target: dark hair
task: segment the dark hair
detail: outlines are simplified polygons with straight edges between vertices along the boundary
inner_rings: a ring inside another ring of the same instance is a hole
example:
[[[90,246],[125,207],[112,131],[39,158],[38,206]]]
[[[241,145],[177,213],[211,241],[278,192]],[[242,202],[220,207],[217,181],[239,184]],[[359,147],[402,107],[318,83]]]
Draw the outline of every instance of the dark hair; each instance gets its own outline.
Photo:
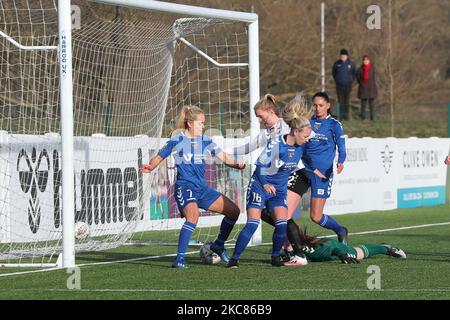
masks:
[[[317,93],[313,95],[312,100],[314,103],[314,99],[317,97],[323,98],[326,102],[330,103],[330,109],[327,110],[328,114],[335,118],[337,117],[331,113],[331,101],[329,95],[325,92],[317,92]]]
[[[312,102],[316,97],[321,97],[326,101],[329,103],[330,103],[330,99],[327,93],[325,92],[318,92],[314,94],[312,98]]]
[[[307,229],[305,226],[302,230],[298,225],[294,225],[298,230],[301,246],[306,246],[312,248],[314,248],[325,243],[328,239],[322,239],[315,236],[311,236],[307,234]]]

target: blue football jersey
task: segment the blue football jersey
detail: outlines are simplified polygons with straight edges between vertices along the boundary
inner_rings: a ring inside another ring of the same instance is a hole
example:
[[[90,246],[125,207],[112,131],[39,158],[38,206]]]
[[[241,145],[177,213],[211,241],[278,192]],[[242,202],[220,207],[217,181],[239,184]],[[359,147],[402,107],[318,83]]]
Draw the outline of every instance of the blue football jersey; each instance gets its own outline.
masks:
[[[315,116],[312,117],[310,121],[312,128],[315,134],[305,146],[302,159],[307,169],[312,171],[317,169],[326,175],[332,172],[333,163],[336,153],[336,146],[338,149],[338,163],[344,163],[346,156],[344,131],[340,122],[329,115],[324,119],[319,119]]]
[[[204,135],[193,138],[187,137],[184,132],[172,137],[158,153],[163,159],[166,158],[173,153],[177,170],[177,184],[189,183],[199,187],[207,185],[205,179],[205,169],[206,161],[209,157],[218,155],[222,150],[214,143],[210,137]]]
[[[277,191],[286,192],[287,188],[288,178],[290,174],[298,169],[298,165],[301,160],[304,148],[304,145],[300,146],[292,146],[287,144],[285,140],[285,136],[279,136],[269,139],[268,144],[259,157],[256,163],[256,167],[255,174],[262,185],[267,184],[273,185]]]

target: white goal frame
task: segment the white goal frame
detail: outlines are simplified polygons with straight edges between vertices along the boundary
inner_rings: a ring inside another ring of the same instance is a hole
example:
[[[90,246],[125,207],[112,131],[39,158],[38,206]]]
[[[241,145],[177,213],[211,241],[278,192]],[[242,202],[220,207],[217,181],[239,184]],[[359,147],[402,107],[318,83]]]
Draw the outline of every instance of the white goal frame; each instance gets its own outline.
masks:
[[[62,268],[70,268],[75,266],[74,214],[74,171],[73,152],[74,148],[73,103],[72,60],[71,6],[71,0],[58,0],[58,32],[59,36],[58,53],[60,64],[60,97],[61,119],[62,161],[62,187],[63,245]],[[94,2],[112,5],[131,7],[141,9],[180,14],[188,16],[211,18],[248,23],[248,39],[249,59],[248,63],[249,73],[249,92],[250,124],[251,136],[255,137],[259,132],[260,128],[259,123],[253,112],[253,107],[260,98],[259,71],[259,37],[258,16],[254,13],[248,13],[214,9],[149,0],[91,0]],[[262,242],[260,228],[252,240],[252,244],[258,244]],[[256,158],[254,152],[251,156],[252,164]]]

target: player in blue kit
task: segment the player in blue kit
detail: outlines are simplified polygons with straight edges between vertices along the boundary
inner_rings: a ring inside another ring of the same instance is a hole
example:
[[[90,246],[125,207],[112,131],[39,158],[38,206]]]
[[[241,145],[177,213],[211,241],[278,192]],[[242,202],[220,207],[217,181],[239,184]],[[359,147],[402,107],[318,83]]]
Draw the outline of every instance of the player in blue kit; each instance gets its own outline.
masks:
[[[268,140],[290,133],[291,129],[282,118],[274,96],[270,94],[266,94],[254,107],[255,114],[261,124],[265,127],[255,138],[251,139],[248,143],[233,150],[233,154],[247,154],[261,147],[265,147]],[[297,207],[301,200],[301,196],[309,190],[309,184],[300,190],[297,187],[294,192],[290,190],[290,185],[293,181],[297,181],[299,175],[306,177],[306,170],[300,160],[297,172],[293,172],[288,179],[288,188],[286,201],[288,209],[287,224],[287,237],[294,242],[298,228],[292,217]],[[306,258],[301,250],[294,247],[293,253],[289,258],[289,266],[295,266],[308,264]],[[271,213],[265,207],[261,213],[261,219],[274,227],[276,226]],[[298,103],[302,105],[305,101],[301,95],[298,95],[288,103],[287,106]]]
[[[233,254],[227,266],[231,268],[237,268],[239,259],[259,225],[261,217],[261,210],[265,207],[273,214],[275,227],[273,235],[272,266],[283,266],[284,262],[280,259],[280,250],[286,238],[287,220],[288,214],[286,201],[288,177],[294,171],[298,169],[298,165],[303,153],[303,145],[307,142],[312,130],[307,116],[309,112],[306,105],[296,105],[283,110],[282,117],[291,129],[289,134],[271,137],[268,141],[265,149],[259,157],[256,163],[256,169],[252,177],[247,190],[247,223],[239,234]]]
[[[238,169],[245,169],[245,164],[237,162],[219,148],[211,139],[203,134],[205,116],[202,110],[195,106],[184,106],[178,123],[179,133],[175,134],[149,163],[142,165],[141,171],[145,173],[151,172],[169,155],[174,154],[177,171],[177,177],[175,185],[175,198],[179,211],[186,220],[180,231],[177,256],[171,267],[176,268],[188,268],[184,258],[190,238],[196,227],[200,215],[199,208],[220,213],[225,215],[220,227],[219,235],[211,246],[211,250],[217,253],[224,263],[228,263],[228,257],[224,245],[240,214],[239,208],[228,198],[219,192],[210,188],[207,184],[205,178],[205,167],[206,161],[209,156],[217,157],[227,166]]]
[[[333,163],[337,146],[339,151],[338,164],[338,174],[342,171],[345,158],[345,142],[342,127],[338,121],[331,117],[330,112],[331,104],[328,95],[324,92],[318,92],[312,97],[315,113],[311,120],[311,126],[314,132],[305,147],[304,155],[302,159],[306,168],[296,171],[289,176],[287,201],[290,215],[288,215],[288,231],[287,233],[289,242],[285,244],[285,259],[288,260],[286,265],[293,266],[305,265],[304,256],[301,252],[301,248],[299,241],[298,228],[296,224],[291,218],[294,211],[301,202],[301,198],[311,186],[311,210],[310,215],[312,220],[317,223],[326,228],[334,230],[337,234],[340,242],[347,243],[348,233],[347,229],[341,226],[329,216],[322,213],[326,200],[330,195],[333,176]],[[267,222],[273,225],[273,219],[267,209],[264,209],[262,213],[262,219]],[[298,103],[295,98],[291,103]]]
[[[346,158],[345,139],[343,129],[340,122],[330,115],[331,104],[328,94],[324,92],[318,92],[312,97],[315,114],[310,120],[312,128],[315,134],[305,146],[305,150],[302,159],[305,166],[307,175],[311,188],[311,201],[310,216],[313,221],[323,227],[332,230],[337,234],[339,242],[347,244],[348,240],[348,229],[340,225],[330,216],[323,213],[326,199],[330,197],[333,178],[333,164],[336,153],[336,146],[338,150],[337,169],[338,174],[342,172],[344,167],[343,164]]]

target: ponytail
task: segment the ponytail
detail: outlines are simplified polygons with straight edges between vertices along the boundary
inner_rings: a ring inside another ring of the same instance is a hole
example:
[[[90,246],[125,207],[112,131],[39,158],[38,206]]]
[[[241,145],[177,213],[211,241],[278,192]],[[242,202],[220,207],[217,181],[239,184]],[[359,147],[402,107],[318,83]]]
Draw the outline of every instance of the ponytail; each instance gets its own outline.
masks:
[[[198,114],[204,114],[203,110],[196,106],[185,105],[187,106],[183,106],[180,115],[177,128],[180,129],[188,129],[188,124],[186,124],[190,121],[195,121]]]
[[[309,119],[312,115],[312,111],[309,107],[304,98],[298,93],[295,98],[290,101],[282,111],[282,117],[284,121],[288,124],[291,129],[295,129],[302,130],[303,128],[310,127],[310,123]]]
[[[271,110],[272,111],[278,116],[279,116],[279,108],[278,108],[275,96],[271,94],[266,94],[261,100],[256,103],[254,107],[254,111],[261,110],[267,111]]]

